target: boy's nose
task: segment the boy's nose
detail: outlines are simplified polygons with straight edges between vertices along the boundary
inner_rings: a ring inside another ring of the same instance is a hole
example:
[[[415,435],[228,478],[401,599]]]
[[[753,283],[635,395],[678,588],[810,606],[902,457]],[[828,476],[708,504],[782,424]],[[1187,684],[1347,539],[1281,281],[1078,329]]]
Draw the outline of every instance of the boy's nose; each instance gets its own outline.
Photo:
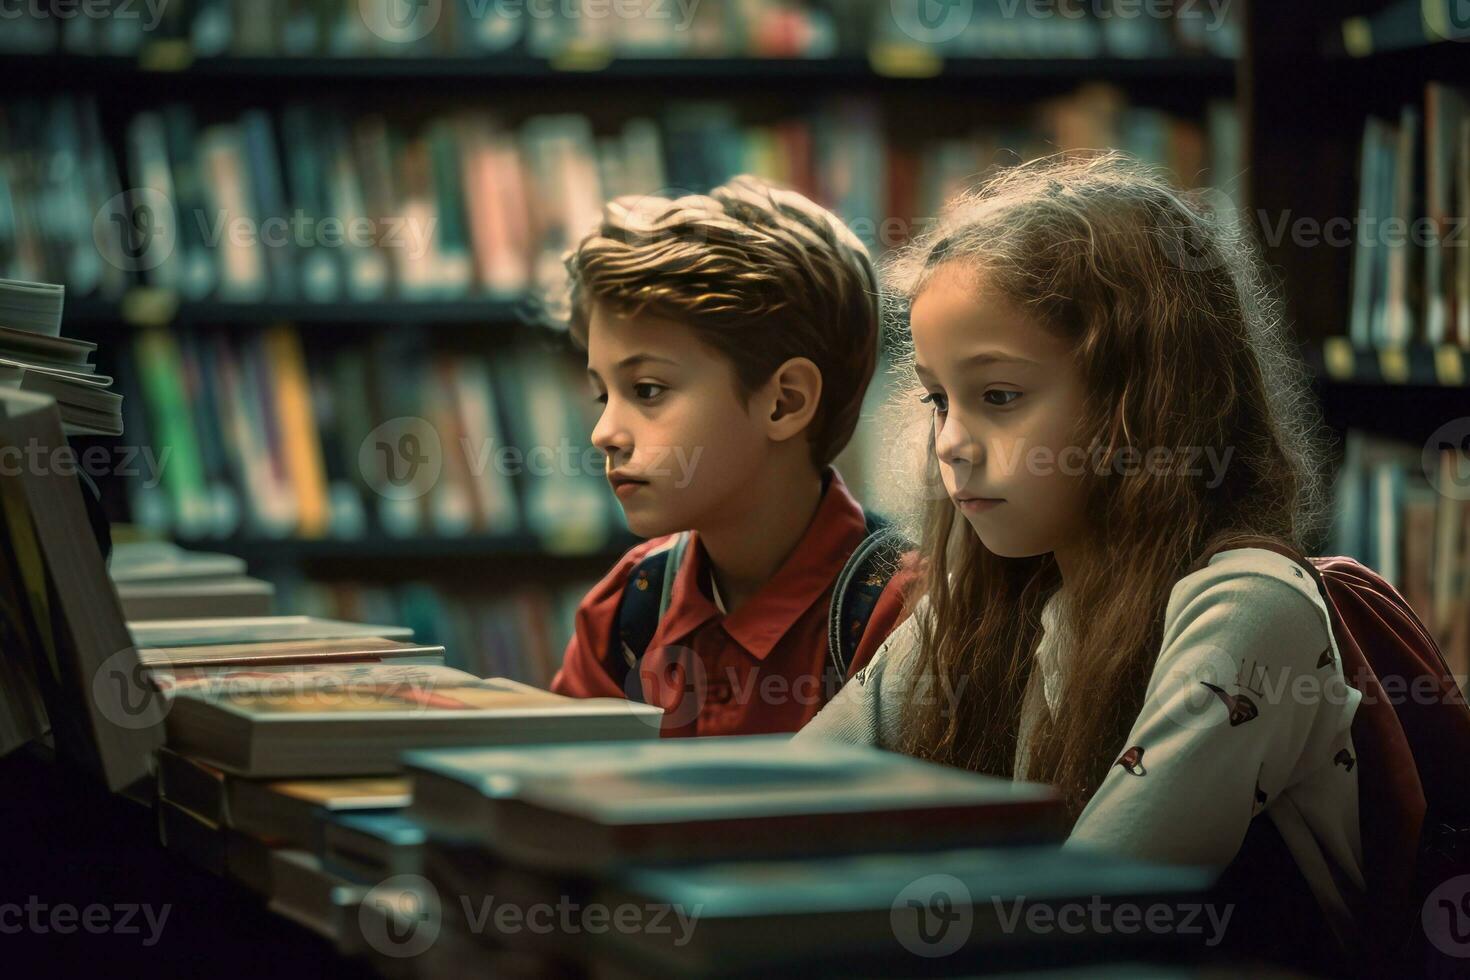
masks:
[[[618,423],[614,412],[610,408],[603,411],[591,434],[592,445],[603,453],[616,465],[620,456],[631,450],[631,439],[625,429]]]

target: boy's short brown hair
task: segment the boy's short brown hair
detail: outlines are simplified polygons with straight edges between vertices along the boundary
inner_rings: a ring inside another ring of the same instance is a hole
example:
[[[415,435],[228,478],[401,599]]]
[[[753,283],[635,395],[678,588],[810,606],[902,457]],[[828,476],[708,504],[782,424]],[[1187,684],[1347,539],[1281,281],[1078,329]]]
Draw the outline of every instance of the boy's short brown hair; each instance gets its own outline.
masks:
[[[751,176],[739,176],[703,196],[617,198],[605,206],[601,228],[584,238],[565,260],[571,283],[570,330],[584,346],[593,305],[600,302],[625,315],[647,313],[683,322],[731,361],[744,394],[756,390],[787,358],[808,357],[820,368],[823,384],[819,407],[808,431],[813,461],[820,468],[831,462],[852,437],[876,365],[879,323],[878,285],[866,247],[836,216],[795,192]]]

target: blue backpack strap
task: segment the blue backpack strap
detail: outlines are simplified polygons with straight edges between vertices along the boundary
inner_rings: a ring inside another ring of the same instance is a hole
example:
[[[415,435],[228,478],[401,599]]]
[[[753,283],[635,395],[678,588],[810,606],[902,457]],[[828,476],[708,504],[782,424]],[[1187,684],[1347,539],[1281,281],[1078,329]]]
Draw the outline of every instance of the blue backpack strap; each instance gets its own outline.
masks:
[[[670,545],[647,556],[634,567],[625,586],[618,610],[615,632],[606,663],[609,674],[623,689],[629,700],[643,702],[642,681],[639,666],[669,605],[673,584],[688,543],[688,532],[680,532]]]
[[[897,569],[900,557],[911,545],[885,518],[875,513],[865,512],[865,524],[868,534],[849,557],[834,585],[829,608],[828,653],[832,680],[838,687],[846,680],[857,648],[878,600]]]

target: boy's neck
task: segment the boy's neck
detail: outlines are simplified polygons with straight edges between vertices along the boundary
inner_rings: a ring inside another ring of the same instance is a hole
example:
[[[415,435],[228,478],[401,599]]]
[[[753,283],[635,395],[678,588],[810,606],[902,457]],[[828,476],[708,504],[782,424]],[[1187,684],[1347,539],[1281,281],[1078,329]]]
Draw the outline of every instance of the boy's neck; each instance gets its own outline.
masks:
[[[757,481],[762,490],[739,515],[738,519],[712,528],[700,529],[699,536],[709,559],[714,578],[727,613],[732,613],[771,579],[790,555],[809,527],[823,497],[823,474],[809,466],[790,478]]]

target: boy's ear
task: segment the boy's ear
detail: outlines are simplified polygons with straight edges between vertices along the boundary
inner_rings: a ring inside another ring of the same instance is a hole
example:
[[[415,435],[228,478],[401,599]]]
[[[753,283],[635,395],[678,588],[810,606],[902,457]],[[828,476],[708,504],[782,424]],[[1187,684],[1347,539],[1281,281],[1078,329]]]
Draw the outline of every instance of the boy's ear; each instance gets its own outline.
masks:
[[[822,376],[820,370],[810,358],[798,357],[787,360],[776,369],[767,385],[769,415],[766,421],[768,434],[773,441],[783,441],[793,438],[807,429],[816,413],[822,394]]]

